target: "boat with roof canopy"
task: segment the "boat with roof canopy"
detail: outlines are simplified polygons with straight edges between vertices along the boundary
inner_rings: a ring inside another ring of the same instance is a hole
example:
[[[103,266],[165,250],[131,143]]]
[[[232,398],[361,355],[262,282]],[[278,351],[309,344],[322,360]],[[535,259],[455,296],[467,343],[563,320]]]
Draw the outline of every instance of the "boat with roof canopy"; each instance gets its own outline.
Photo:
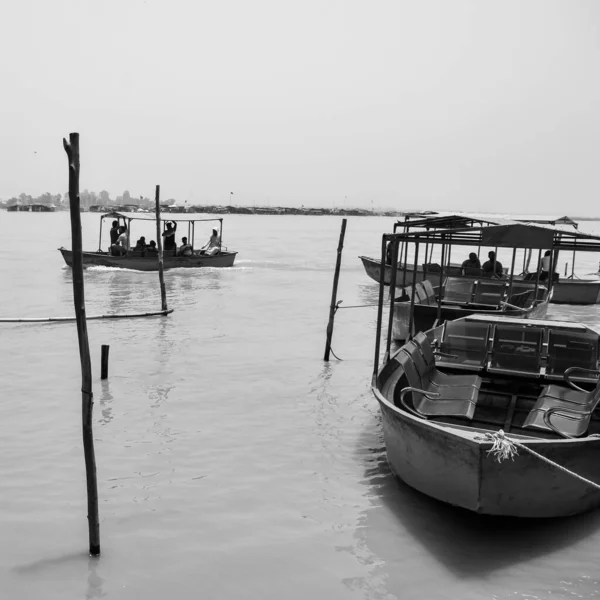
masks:
[[[158,271],[158,253],[143,249],[134,249],[132,242],[132,223],[135,222],[133,229],[140,229],[140,234],[156,235],[156,221],[153,215],[133,214],[114,212],[102,214],[100,220],[99,247],[97,251],[83,251],[83,267],[102,266],[144,271]],[[169,223],[182,223],[187,224],[187,239],[192,248],[190,256],[178,256],[174,250],[167,250],[163,252],[163,269],[182,268],[221,267],[229,267],[233,266],[237,252],[228,250],[222,243],[223,235],[223,218],[193,219],[173,218],[165,219],[161,218],[163,232]],[[117,221],[118,226],[125,226],[128,234],[128,250],[123,254],[112,254],[110,244],[106,250],[102,250],[102,237],[103,225],[105,218]],[[198,222],[218,222],[218,249],[211,255],[204,253],[200,250],[194,249],[195,227]],[[72,251],[61,247],[59,249],[67,265],[72,266]]]
[[[600,417],[596,410],[600,402],[600,335],[592,328],[579,323],[478,314],[441,322],[425,332],[416,333],[400,347],[391,347],[395,294],[389,295],[388,332],[381,369],[379,365],[385,300],[383,277],[380,281],[372,390],[380,406],[387,458],[393,472],[408,485],[438,500],[481,514],[534,518],[574,515],[600,507]],[[531,249],[549,248],[554,257],[556,250],[600,252],[600,237],[582,234],[578,237],[560,236],[552,226],[516,224],[454,233],[457,240],[461,234],[472,241],[475,236],[501,244],[514,243],[514,237],[526,233]],[[382,241],[382,264],[388,241],[397,257],[398,246],[413,234],[384,234]],[[398,269],[392,267],[392,283]]]
[[[398,221],[394,224],[393,233],[400,231],[446,229],[472,227],[495,226],[510,223],[522,223],[552,227],[568,236],[578,232],[578,224],[567,216],[554,219],[535,219],[511,220],[498,217],[463,214],[433,215],[422,213],[410,213],[405,216],[404,221]],[[593,304],[600,303],[600,277],[592,279],[581,279],[575,273],[576,254],[583,251],[575,245],[569,253],[571,259],[570,268],[566,262],[564,275],[556,278],[551,302],[569,304]],[[398,254],[400,268],[406,268],[406,285],[426,279],[427,275],[439,269],[439,262],[433,259],[433,247],[416,268],[409,263],[405,248],[401,247]],[[360,256],[367,275],[378,283],[381,276],[380,259],[365,256]],[[518,272],[514,273],[515,280],[535,278],[535,268],[530,273],[531,259],[531,252],[523,257],[523,262],[517,266]],[[466,276],[461,263],[452,262],[450,255],[446,260],[446,272],[448,276],[459,277]],[[389,285],[391,272],[390,258],[388,255],[383,274],[385,285]],[[554,262],[555,274],[559,263],[558,253]]]
[[[396,239],[402,246],[406,257],[413,256],[412,274],[418,268],[421,251],[430,258],[434,248],[439,248],[440,260],[435,269],[431,269],[431,264],[424,263],[423,280],[406,287],[406,281],[410,270],[406,261],[391,272],[390,292],[395,291],[392,309],[394,314],[392,334],[394,340],[403,340],[409,337],[408,332],[424,331],[444,321],[457,319],[472,314],[486,314],[492,316],[509,316],[517,318],[545,318],[554,281],[540,281],[540,273],[533,279],[525,280],[514,275],[519,253],[523,254],[524,262],[535,247],[541,255],[542,248],[554,244],[552,230],[544,226],[510,222],[501,225],[480,227],[471,225],[463,228],[412,230],[397,235]],[[463,269],[461,276],[449,275],[452,271],[449,261],[453,250],[456,246],[482,249],[492,247],[494,259],[499,248],[512,252],[510,269],[504,269],[490,261],[488,266],[492,271],[486,275],[480,267]],[[550,251],[550,261],[554,260],[559,251],[555,248]]]

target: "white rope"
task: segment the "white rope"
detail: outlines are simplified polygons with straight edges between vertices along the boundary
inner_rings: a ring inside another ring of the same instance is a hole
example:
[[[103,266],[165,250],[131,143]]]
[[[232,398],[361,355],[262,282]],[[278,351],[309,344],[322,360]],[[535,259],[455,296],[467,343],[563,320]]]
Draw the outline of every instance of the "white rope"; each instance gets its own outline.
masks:
[[[492,448],[486,453],[494,455],[495,460],[501,462],[508,458],[514,461],[514,456],[518,456],[518,448],[525,450],[548,464],[573,477],[599,490],[600,490],[600,485],[588,479],[581,476],[574,472],[551,460],[519,442],[515,440],[509,440],[502,429],[495,433],[485,433],[483,437],[476,437],[475,440],[488,441],[493,443]]]

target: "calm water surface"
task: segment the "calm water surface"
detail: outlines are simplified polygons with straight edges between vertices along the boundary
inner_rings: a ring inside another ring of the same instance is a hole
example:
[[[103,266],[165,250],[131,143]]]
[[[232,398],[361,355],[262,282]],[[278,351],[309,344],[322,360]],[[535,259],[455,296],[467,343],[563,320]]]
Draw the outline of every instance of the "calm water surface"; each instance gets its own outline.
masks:
[[[80,371],[75,324],[0,324],[2,379],[0,410],[0,597],[13,599],[132,598],[250,598],[505,599],[590,598],[600,596],[600,511],[571,519],[534,522],[477,517],[424,497],[394,479],[386,464],[378,407],[370,392],[376,310],[373,306],[338,311],[332,348],[343,361],[322,362],[335,255],[341,218],[234,216],[225,218],[224,242],[240,253],[233,269],[166,272],[169,306],[176,310],[169,318],[89,322],[95,402],[94,420],[100,501],[102,557],[88,559],[85,477],[80,427]],[[72,316],[72,277],[56,248],[70,245],[69,213],[33,214],[0,212],[5,243],[0,251],[1,317]],[[159,309],[158,274],[98,268],[85,272],[87,315]],[[349,218],[338,297],[346,306],[375,304],[377,286],[367,278],[356,255],[378,253],[381,233],[392,228],[390,218]],[[600,324],[600,307],[551,307],[549,317]],[[97,249],[98,215],[82,214],[85,248]],[[110,379],[99,381],[100,345],[110,344]],[[597,256],[586,256],[577,265],[580,276],[597,270]],[[210,234],[209,224],[196,227],[197,244]],[[600,229],[600,223],[587,223],[585,230]]]

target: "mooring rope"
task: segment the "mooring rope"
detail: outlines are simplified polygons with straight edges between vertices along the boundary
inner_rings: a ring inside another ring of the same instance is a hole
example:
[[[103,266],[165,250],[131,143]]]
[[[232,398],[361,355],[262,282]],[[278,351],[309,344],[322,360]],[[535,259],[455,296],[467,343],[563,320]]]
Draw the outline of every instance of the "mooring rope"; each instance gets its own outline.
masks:
[[[366,304],[365,305],[361,305],[341,306],[336,306],[336,310],[339,309],[359,308],[366,307],[375,307],[379,305],[377,304]]]
[[[517,448],[523,449],[544,462],[577,479],[593,487],[600,491],[600,485],[574,472],[542,455],[523,444],[515,440],[508,439],[502,429],[497,432],[493,433],[486,432],[483,437],[477,437],[474,439],[492,442],[493,444],[491,449],[487,451],[487,454],[493,454],[495,459],[500,462],[509,458],[513,461],[515,456],[519,456]],[[588,437],[600,437],[594,434]]]

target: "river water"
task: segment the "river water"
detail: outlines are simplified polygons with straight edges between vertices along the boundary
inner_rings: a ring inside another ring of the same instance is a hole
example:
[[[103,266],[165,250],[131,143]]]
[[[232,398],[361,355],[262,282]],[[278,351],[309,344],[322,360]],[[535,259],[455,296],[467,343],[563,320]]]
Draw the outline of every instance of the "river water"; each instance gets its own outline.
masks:
[[[338,296],[345,306],[370,305],[338,311],[332,348],[342,361],[322,362],[340,217],[230,215],[225,217],[224,243],[239,252],[234,269],[174,270],[165,274],[169,306],[176,310],[168,317],[88,322],[93,367],[94,425],[100,504],[101,558],[88,558],[85,475],[81,437],[81,379],[75,323],[0,324],[2,379],[0,410],[0,585],[2,599],[162,598],[335,599],[543,599],[599,597],[600,511],[577,517],[539,522],[478,517],[427,498],[394,479],[387,467],[378,407],[370,392],[378,288],[364,273],[358,254],[378,256],[381,233],[391,230],[392,219],[349,217]],[[69,213],[0,213],[6,243],[0,250],[0,317],[72,316],[72,276],[56,248],[70,245]],[[160,309],[158,274],[95,268],[85,271],[87,315]],[[600,307],[551,307],[548,317],[600,324]],[[84,248],[97,249],[99,216],[82,213]],[[110,344],[109,379],[100,382],[100,345]],[[581,276],[597,270],[597,256],[579,258],[576,270]],[[196,245],[209,237],[211,223],[196,226]],[[600,229],[600,223],[585,223],[585,230]]]

